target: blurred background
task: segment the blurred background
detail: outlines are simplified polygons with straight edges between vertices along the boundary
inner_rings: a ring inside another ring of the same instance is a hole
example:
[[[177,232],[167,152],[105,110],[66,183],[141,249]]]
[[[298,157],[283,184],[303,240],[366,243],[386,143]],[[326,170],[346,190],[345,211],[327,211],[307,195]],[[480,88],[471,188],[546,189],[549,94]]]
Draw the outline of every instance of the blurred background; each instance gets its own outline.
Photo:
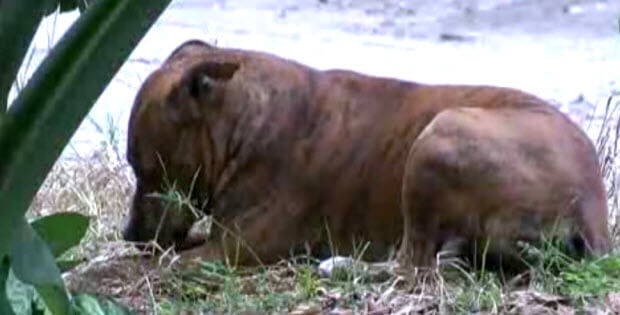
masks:
[[[591,137],[596,137],[608,96],[620,91],[620,1],[614,0],[419,0],[415,1],[391,0],[253,0],[175,0],[141,42],[101,96],[65,151],[65,156],[73,154],[84,155],[107,140],[124,152],[129,113],[137,90],[149,73],[159,66],[175,47],[188,39],[200,39],[219,46],[265,51],[321,69],[342,68],[373,75],[386,76],[426,83],[467,84],[488,84],[522,89],[551,101],[587,130]],[[41,24],[9,99],[13,97],[49,50],[79,15],[78,11],[48,16]]]

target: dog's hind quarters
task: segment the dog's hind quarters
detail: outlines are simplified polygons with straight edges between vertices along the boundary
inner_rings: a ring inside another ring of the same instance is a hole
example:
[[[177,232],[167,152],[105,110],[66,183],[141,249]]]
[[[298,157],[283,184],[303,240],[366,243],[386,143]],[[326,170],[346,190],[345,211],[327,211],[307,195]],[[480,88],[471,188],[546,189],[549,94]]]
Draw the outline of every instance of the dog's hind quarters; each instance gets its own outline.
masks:
[[[402,250],[401,257],[413,258],[413,264],[431,265],[438,249],[436,245],[431,253],[428,245],[449,237],[462,237],[472,242],[486,238],[500,240],[507,256],[511,256],[518,240],[537,242],[546,234],[564,240],[568,250],[578,256],[607,253],[610,247],[607,225],[607,208],[604,189],[594,148],[584,133],[557,110],[550,108],[523,109],[517,108],[457,108],[446,110],[437,115],[414,142],[407,158],[403,183],[403,213],[406,224]],[[418,245],[426,239],[427,246]]]

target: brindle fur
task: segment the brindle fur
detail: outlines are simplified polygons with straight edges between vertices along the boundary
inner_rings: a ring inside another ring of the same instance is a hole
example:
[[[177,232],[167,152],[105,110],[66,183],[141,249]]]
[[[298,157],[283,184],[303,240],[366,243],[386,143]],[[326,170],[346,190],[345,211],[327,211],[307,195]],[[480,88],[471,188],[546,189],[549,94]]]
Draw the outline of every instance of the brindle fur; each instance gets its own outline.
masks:
[[[364,258],[371,260],[385,259],[391,247],[402,241],[400,256],[419,265],[431,264],[440,243],[453,237],[473,239],[483,236],[534,239],[550,221],[558,216],[571,219],[571,235],[581,237],[589,252],[605,252],[609,249],[605,196],[594,148],[584,133],[561,113],[537,97],[512,89],[483,86],[426,85],[339,70],[321,71],[265,53],[212,47],[199,41],[190,41],[177,48],[159,69],[150,75],[137,94],[130,121],[127,156],[137,178],[137,188],[124,238],[141,242],[154,238],[159,225],[158,242],[183,247],[194,218],[188,211],[170,211],[162,221],[163,205],[148,193],[161,192],[166,180],[176,183],[176,188],[187,193],[218,222],[210,240],[187,254],[215,260],[233,252],[240,264],[270,263],[289,255],[289,250],[307,242],[315,252],[328,245],[340,254],[352,254],[355,243],[371,242]],[[532,226],[521,222],[540,222]]]

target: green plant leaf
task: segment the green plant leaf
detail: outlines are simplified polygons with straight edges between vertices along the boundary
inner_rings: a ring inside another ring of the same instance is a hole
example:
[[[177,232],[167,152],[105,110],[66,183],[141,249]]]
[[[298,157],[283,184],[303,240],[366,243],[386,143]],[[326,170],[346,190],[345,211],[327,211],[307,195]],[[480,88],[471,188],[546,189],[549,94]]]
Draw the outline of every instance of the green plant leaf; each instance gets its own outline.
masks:
[[[170,0],[99,0],[89,7],[69,29],[38,68],[0,122],[0,202],[4,219],[0,223],[0,255],[6,253],[9,247],[12,231],[22,218],[37,190],[55,161],[100,94],[129,55],[132,50],[168,4]]]
[[[10,303],[7,295],[9,289],[8,284],[8,280],[10,268],[10,264],[8,259],[9,258],[5,256],[0,264],[0,282],[2,285],[0,288],[3,288],[0,293],[0,314],[13,315],[14,313]]]
[[[41,19],[49,8],[48,1],[1,0],[0,3],[0,50],[2,53],[2,58],[0,61],[0,118],[6,110],[8,94],[15,79],[17,73],[39,24]]]
[[[82,12],[86,9],[93,0],[42,0],[34,1],[12,0],[1,0],[0,5],[0,51],[2,51],[3,58],[0,62],[0,117],[5,110],[6,112],[8,94],[15,79],[20,66],[26,54],[31,41],[43,17],[59,9],[60,12],[70,11],[77,8]]]
[[[39,218],[30,223],[36,232],[48,245],[53,253],[54,257],[58,257],[72,247],[78,245],[87,230],[89,222],[89,218],[78,213],[68,212],[61,212]]]
[[[48,310],[53,314],[67,314],[67,315],[76,313],[74,311],[73,305],[70,303],[68,294],[64,287],[64,283],[62,286],[56,285],[38,285],[34,286],[36,290],[38,295],[43,301]]]
[[[34,285],[44,285],[63,284],[62,279],[60,279],[60,273],[56,266],[54,257],[47,245],[36,233],[28,223],[22,220],[21,224],[15,230],[10,257],[11,261],[11,265],[16,276],[23,282]]]
[[[89,294],[78,294],[73,297],[73,304],[78,314],[107,315],[125,315],[132,314],[129,309],[122,305],[108,298],[103,297]]]
[[[93,0],[57,0],[59,3],[59,8],[61,12],[75,10],[73,9],[77,8],[82,12],[90,5],[95,1]]]
[[[55,263],[54,258],[47,245],[36,233],[31,226],[23,218],[20,224],[16,227],[11,248],[11,254],[10,256],[11,266],[16,277],[24,283],[33,285],[49,310],[54,314],[69,314],[71,309],[71,305],[68,298],[60,272]]]

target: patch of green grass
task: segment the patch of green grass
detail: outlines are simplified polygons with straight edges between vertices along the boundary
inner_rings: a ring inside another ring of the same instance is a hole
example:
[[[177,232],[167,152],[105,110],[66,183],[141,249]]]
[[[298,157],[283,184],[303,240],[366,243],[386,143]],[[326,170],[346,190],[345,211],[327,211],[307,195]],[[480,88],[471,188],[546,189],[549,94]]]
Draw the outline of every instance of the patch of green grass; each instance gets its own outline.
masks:
[[[159,303],[159,309],[162,314],[176,314],[181,310],[199,312],[211,311],[216,313],[233,314],[246,311],[275,314],[284,312],[315,294],[316,288],[315,279],[313,274],[301,268],[298,273],[297,287],[293,277],[284,279],[285,284],[274,282],[274,275],[283,271],[261,268],[250,270],[240,270],[225,265],[219,262],[203,262],[198,269],[181,270],[172,281],[167,281],[168,285],[174,283],[172,287],[168,286],[168,297]]]
[[[560,272],[576,262],[574,259],[568,256],[562,251],[561,246],[557,241],[546,240],[539,246],[533,246],[529,244],[524,244],[525,249],[524,254],[527,258],[530,265],[531,282],[530,286],[534,289],[553,294],[560,293],[563,283]]]
[[[499,279],[495,273],[483,272],[468,273],[463,275],[465,279],[459,287],[455,303],[454,308],[458,313],[485,312],[497,312],[498,308],[501,303],[502,291],[502,286]]]
[[[502,300],[503,286],[500,278],[498,274],[494,272],[490,272],[485,269],[486,262],[484,258],[488,247],[485,246],[481,268],[466,269],[458,263],[449,264],[440,271],[440,275],[441,281],[445,283],[445,294],[447,297],[447,303],[443,306],[448,309],[450,313],[468,314],[480,312],[486,312],[497,313]]]
[[[535,289],[545,292],[566,295],[572,299],[595,298],[601,298],[607,293],[620,291],[620,256],[616,254],[595,258],[574,259],[568,256],[561,250],[561,246],[556,242],[546,241],[539,249],[531,247],[529,252],[539,256],[537,262],[532,268],[532,277],[531,286]]]
[[[604,257],[576,259],[566,254],[560,241],[545,240],[538,246],[525,244],[524,257],[529,264],[529,270],[519,276],[529,280],[514,287],[507,284],[512,283],[511,279],[500,280],[498,273],[486,271],[483,264],[483,268],[470,270],[454,264],[444,268],[440,271],[446,297],[445,306],[449,311],[458,313],[487,312],[495,313],[499,311],[509,293],[516,289],[529,292],[534,295],[539,294],[548,294],[552,296],[565,298],[571,306],[580,309],[597,304],[604,304],[603,299],[607,293],[620,292],[620,255],[609,255]]]
[[[357,314],[365,309],[367,294],[379,294],[382,290],[380,286],[386,282],[377,282],[368,269],[361,267],[342,268],[340,274],[331,278],[320,278],[315,264],[295,264],[290,261],[284,261],[276,266],[253,268],[233,268],[219,262],[203,262],[199,268],[183,269],[161,282],[164,287],[164,298],[158,302],[157,308],[160,314],[177,314],[182,311],[203,312],[213,312],[219,314],[236,314],[248,311],[263,314],[280,314],[289,312],[301,307],[332,309],[348,309]]]
[[[316,296],[319,290],[321,284],[320,280],[314,271],[308,266],[303,266],[298,270],[297,277],[297,287],[303,297],[307,299],[312,298]]]
[[[575,262],[567,266],[566,269],[560,272],[560,277],[562,280],[560,291],[565,294],[578,297],[585,296],[596,296],[601,297],[610,292],[620,292],[620,256],[610,256],[592,260],[587,260],[579,262]]]

